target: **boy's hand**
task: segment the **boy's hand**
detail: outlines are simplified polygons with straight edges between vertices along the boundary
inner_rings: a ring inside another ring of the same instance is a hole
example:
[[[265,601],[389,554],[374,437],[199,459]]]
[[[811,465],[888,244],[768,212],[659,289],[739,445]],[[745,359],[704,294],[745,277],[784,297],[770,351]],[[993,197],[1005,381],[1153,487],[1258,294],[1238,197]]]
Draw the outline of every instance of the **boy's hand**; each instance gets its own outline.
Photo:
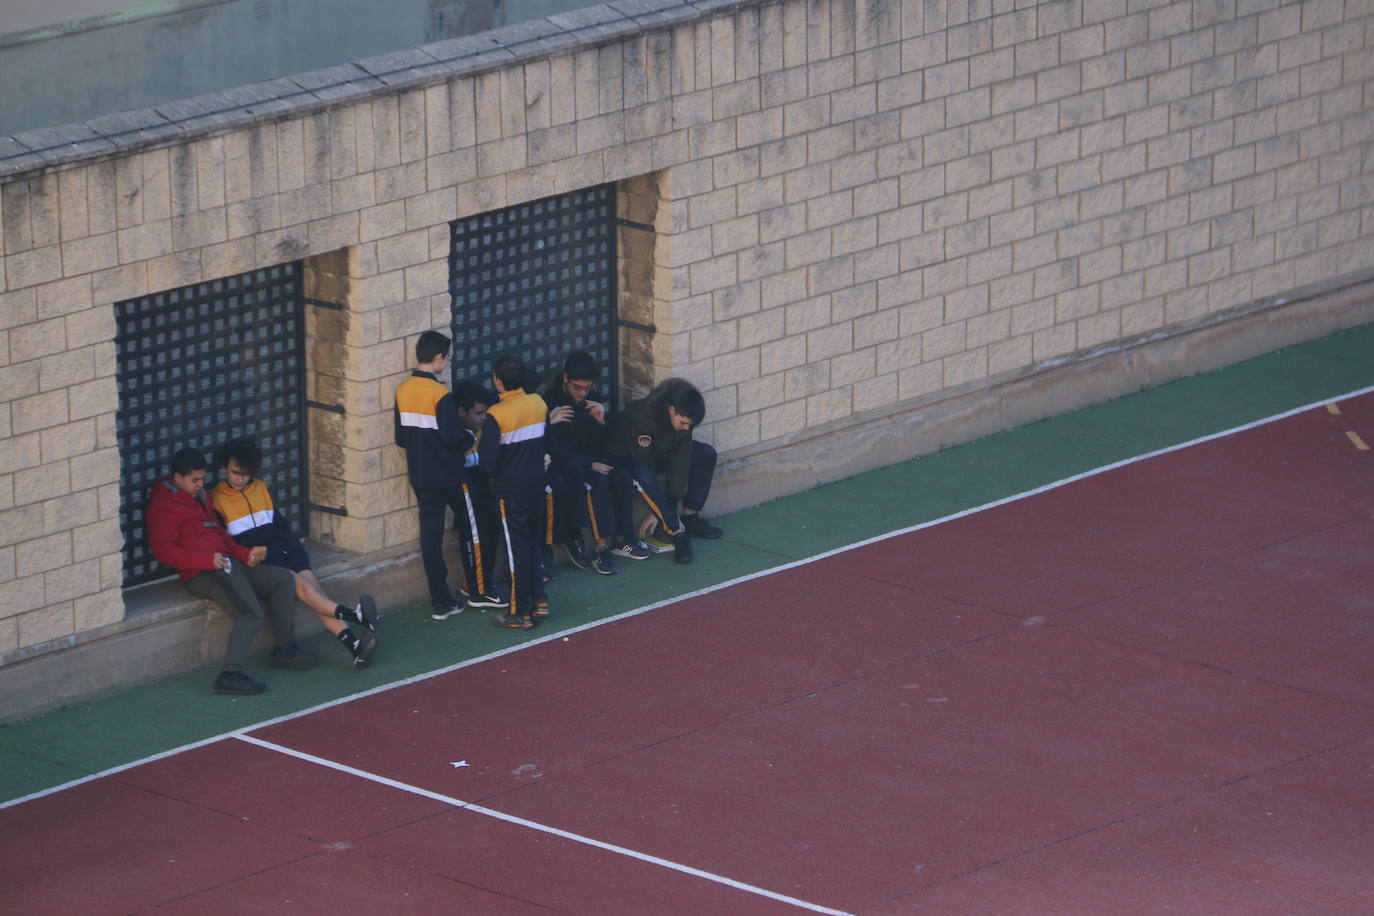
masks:
[[[591,470],[602,475],[607,475],[611,472],[612,467],[606,463],[593,461],[590,466]]]
[[[216,552],[213,558],[214,568],[218,570],[228,570],[230,567],[230,560],[220,553]]]
[[[548,423],[553,424],[568,422],[572,419],[573,413],[573,409],[571,406],[563,405],[552,409],[549,414]]]
[[[589,399],[585,401],[589,413],[595,421],[604,426],[605,420],[605,404],[593,401]]]
[[[658,521],[656,516],[651,514],[645,517],[644,521],[640,524],[638,533],[640,538],[644,538],[654,533],[657,529],[658,525]]]
[[[264,560],[267,553],[267,546],[258,546],[251,548],[249,558],[247,562],[249,567],[254,567],[258,565]]]

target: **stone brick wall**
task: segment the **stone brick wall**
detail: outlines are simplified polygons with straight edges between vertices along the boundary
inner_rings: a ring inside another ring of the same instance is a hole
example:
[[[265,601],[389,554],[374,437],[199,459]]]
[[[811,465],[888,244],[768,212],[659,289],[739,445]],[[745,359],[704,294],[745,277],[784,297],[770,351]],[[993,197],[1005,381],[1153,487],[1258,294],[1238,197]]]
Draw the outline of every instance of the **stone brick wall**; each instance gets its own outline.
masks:
[[[113,301],[303,258],[309,295],[343,308],[308,307],[309,397],[344,410],[310,414],[312,497],[348,512],[312,518],[315,535],[353,551],[376,551],[414,540],[417,529],[401,455],[392,444],[390,404],[420,330],[448,325],[448,220],[604,182],[621,182],[621,300],[626,384],[637,391],[672,373],[693,378],[709,399],[704,436],[748,467],[775,449],[1013,380],[1129,343],[1268,308],[1316,284],[1363,278],[1374,266],[1370,0],[783,0],[779,2],[646,1],[572,14],[452,47],[406,52],[393,70],[363,61],[345,82],[296,78],[289,92],[173,125],[130,129],[103,143],[97,131],[72,131],[77,147],[0,141],[0,524],[0,660],[57,646],[122,619]]]

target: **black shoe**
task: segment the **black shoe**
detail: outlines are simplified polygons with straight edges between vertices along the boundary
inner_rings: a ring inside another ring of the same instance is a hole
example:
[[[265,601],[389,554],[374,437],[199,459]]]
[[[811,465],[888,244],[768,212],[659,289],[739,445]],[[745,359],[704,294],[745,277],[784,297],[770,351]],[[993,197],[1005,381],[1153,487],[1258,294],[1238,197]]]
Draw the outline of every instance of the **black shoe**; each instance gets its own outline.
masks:
[[[354,614],[357,623],[364,625],[371,631],[376,632],[380,617],[374,599],[368,594],[362,594],[354,610]]]
[[[693,550],[689,534],[685,531],[673,537],[674,553],[674,561],[678,564],[690,564],[693,560]]]
[[[582,541],[579,537],[578,539],[566,542],[563,545],[570,563],[579,569],[587,569],[590,564]]]
[[[463,612],[465,605],[459,601],[448,605],[432,607],[431,619],[438,621],[446,620],[449,617]]]
[[[356,670],[362,670],[367,668],[378,647],[378,642],[375,634],[371,629],[362,633],[358,646],[354,653],[354,666]]]
[[[264,683],[256,681],[239,671],[226,671],[221,672],[217,677],[214,683],[214,692],[223,695],[255,695],[263,693],[268,687]]]
[[[679,517],[686,532],[691,536],[704,539],[716,539],[722,537],[724,532],[721,528],[711,525],[708,520],[697,514],[684,514]]]
[[[269,667],[292,670],[308,670],[314,668],[318,661],[316,656],[301,649],[293,642],[282,646],[277,646],[271,652],[268,659]]]
[[[473,594],[468,597],[467,603],[469,607],[480,609],[491,608],[506,608],[509,604],[509,598],[499,593],[488,593],[486,594]]]
[[[491,625],[498,628],[522,630],[534,628],[534,622],[532,617],[525,617],[509,614],[503,614],[492,617],[491,621]]]
[[[591,561],[592,568],[599,574],[606,575],[614,575],[618,573],[618,568],[611,556],[610,550],[604,546],[597,549]]]

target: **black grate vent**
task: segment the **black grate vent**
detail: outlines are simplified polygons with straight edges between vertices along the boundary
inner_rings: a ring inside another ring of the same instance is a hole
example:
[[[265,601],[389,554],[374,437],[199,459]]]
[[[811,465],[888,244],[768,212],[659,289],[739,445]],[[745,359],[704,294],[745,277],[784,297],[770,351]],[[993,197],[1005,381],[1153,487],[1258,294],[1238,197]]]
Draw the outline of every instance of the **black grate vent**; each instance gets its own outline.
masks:
[[[276,502],[303,535],[308,521],[305,476],[303,321],[301,267],[298,262],[115,303],[118,386],[117,436],[122,466],[120,498],[121,527],[124,535],[124,584],[128,586],[156,579],[168,573],[150,557],[142,515],[150,484],[168,473],[169,459],[179,447],[198,447],[213,466],[213,450],[230,438],[255,437],[264,452],[264,472]],[[217,470],[211,466],[209,486]]]
[[[604,368],[598,397],[613,405],[618,387],[616,340],[616,195],[613,183],[452,222],[451,227],[450,282],[454,352],[451,366],[452,382],[474,377],[490,387],[491,366],[498,355],[515,352],[542,381],[574,350],[587,350]]]

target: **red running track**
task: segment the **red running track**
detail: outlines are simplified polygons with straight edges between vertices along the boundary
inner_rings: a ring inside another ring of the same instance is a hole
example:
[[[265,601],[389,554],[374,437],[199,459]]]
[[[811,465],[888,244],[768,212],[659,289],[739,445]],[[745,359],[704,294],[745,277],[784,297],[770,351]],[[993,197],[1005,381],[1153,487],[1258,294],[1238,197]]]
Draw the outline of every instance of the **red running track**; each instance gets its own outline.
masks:
[[[1373,541],[1371,452],[1358,450],[1346,430],[1374,431],[1374,396],[1343,401],[1339,417],[1321,408],[1087,477],[1050,490],[293,720],[222,741],[0,811],[1,904],[10,912],[228,911],[698,913],[798,912],[800,907],[863,913],[1367,913],[1374,903],[1374,598],[1366,584]]]

